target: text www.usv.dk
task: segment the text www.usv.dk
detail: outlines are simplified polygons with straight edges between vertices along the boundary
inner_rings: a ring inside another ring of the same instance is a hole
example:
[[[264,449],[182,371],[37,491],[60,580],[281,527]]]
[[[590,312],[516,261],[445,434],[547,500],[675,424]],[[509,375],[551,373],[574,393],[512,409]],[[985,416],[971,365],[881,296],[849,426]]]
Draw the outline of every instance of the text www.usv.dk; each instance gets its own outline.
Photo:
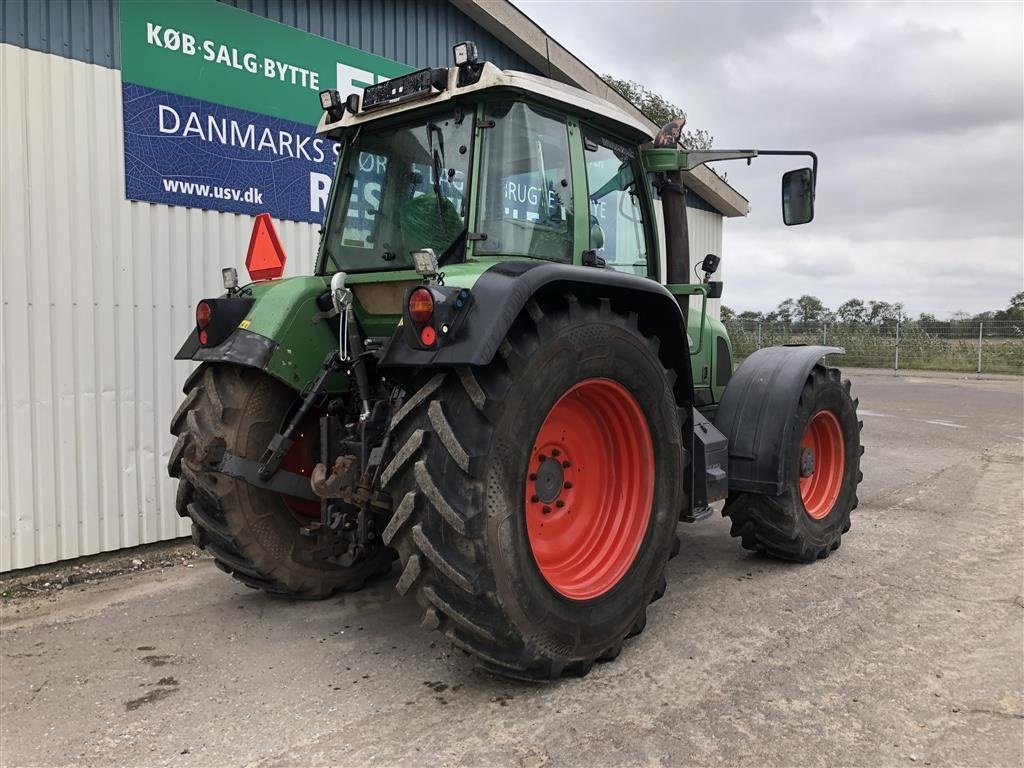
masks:
[[[250,187],[244,190],[235,188],[208,185],[174,179],[162,178],[164,190],[168,192],[180,193],[200,197],[214,198],[240,202],[259,204],[263,202],[262,193],[258,188]]]

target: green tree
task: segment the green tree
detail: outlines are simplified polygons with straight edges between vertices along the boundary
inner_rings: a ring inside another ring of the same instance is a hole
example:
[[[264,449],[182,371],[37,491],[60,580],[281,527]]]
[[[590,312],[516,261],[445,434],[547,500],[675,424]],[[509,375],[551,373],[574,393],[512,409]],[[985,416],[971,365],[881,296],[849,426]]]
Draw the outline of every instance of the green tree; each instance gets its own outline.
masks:
[[[720,308],[720,319],[724,322],[732,320],[736,317],[736,313],[728,306],[723,304]]]
[[[872,324],[881,325],[889,321],[895,321],[901,319],[903,315],[903,305],[900,303],[891,303],[883,301],[868,301],[868,315],[867,320]]]
[[[1000,321],[1020,323],[1024,322],[1024,290],[1011,297],[1007,308],[994,313],[993,319]]]
[[[828,312],[822,301],[817,297],[809,295],[802,295],[796,302],[796,316],[799,321],[804,322],[819,322],[823,320]]]
[[[765,319],[768,320],[789,323],[793,322],[797,315],[797,306],[795,301],[791,298],[787,298],[781,302],[774,311],[766,315]]]
[[[678,117],[686,118],[686,112],[680,107],[672,103],[663,96],[634,81],[616,78],[610,75],[604,75],[602,79],[638,108],[645,116],[659,127]],[[685,149],[706,150],[712,148],[713,136],[705,130],[684,130],[680,140]]]
[[[868,312],[867,308],[862,300],[856,298],[852,298],[839,306],[836,310],[835,314],[841,322],[848,323],[863,323],[867,321],[868,316]]]

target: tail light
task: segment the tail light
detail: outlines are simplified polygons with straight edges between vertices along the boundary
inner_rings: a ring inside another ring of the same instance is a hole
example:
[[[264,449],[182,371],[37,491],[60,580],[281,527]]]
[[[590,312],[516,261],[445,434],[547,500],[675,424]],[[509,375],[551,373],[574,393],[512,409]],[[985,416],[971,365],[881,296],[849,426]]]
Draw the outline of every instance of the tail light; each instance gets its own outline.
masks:
[[[205,346],[208,341],[208,333],[207,328],[213,320],[213,313],[212,308],[208,302],[202,301],[196,306],[196,324],[199,331],[198,336],[200,344]]]
[[[201,301],[196,308],[196,325],[201,331],[209,325],[212,320],[213,313],[210,304],[205,301]]]
[[[430,291],[424,288],[418,288],[409,295],[408,306],[410,319],[416,323],[421,324],[429,322],[434,313],[434,299]]]

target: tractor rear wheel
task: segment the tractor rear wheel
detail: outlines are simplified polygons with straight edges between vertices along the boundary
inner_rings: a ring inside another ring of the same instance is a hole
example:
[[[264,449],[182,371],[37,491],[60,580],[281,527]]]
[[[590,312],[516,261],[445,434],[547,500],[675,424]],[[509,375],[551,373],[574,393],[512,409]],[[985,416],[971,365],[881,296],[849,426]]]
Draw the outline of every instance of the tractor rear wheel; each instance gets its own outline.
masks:
[[[189,382],[185,399],[171,421],[171,433],[178,437],[169,462],[169,473],[180,480],[175,505],[180,516],[191,518],[193,542],[213,555],[217,566],[247,586],[282,595],[312,599],[325,598],[335,591],[359,589],[369,577],[389,572],[394,558],[393,550],[382,550],[372,557],[347,568],[310,558],[316,540],[299,534],[301,525],[319,517],[319,504],[261,489],[231,477],[207,470],[202,455],[213,439],[222,439],[226,450],[243,458],[257,460],[298,401],[295,392],[263,371],[226,364],[211,364]],[[282,461],[282,467],[307,476],[312,468],[318,428],[314,419]]]
[[[665,592],[664,568],[677,543],[675,529],[683,503],[681,430],[673,389],[676,375],[660,362],[657,341],[639,330],[636,315],[615,313],[607,300],[591,305],[570,296],[531,304],[513,324],[491,365],[432,373],[412,394],[391,422],[394,451],[381,476],[397,507],[383,540],[398,550],[403,566],[398,592],[414,591],[425,611],[424,627],[440,630],[456,645],[476,656],[484,667],[507,676],[538,681],[587,673],[594,662],[615,659],[627,638],[644,630],[647,606]]]
[[[792,561],[808,562],[826,557],[840,546],[842,535],[849,530],[851,513],[858,505],[857,488],[861,479],[860,460],[863,450],[860,441],[861,422],[857,414],[858,401],[850,396],[851,382],[841,380],[838,369],[817,365],[810,373],[801,394],[791,441],[784,459],[785,487],[777,497],[740,492],[729,496],[722,514],[731,519],[731,534],[740,538],[744,548]]]

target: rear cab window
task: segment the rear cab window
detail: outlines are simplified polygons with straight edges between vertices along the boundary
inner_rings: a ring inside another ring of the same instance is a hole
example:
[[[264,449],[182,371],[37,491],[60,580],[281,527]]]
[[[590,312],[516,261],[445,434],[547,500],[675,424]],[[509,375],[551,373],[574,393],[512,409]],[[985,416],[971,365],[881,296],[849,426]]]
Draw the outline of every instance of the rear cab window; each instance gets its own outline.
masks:
[[[477,229],[487,237],[475,244],[475,255],[526,256],[566,263],[573,261],[573,200],[568,128],[565,118],[547,113],[524,102],[489,104],[484,119],[495,124],[483,131],[479,196],[479,211]]]

